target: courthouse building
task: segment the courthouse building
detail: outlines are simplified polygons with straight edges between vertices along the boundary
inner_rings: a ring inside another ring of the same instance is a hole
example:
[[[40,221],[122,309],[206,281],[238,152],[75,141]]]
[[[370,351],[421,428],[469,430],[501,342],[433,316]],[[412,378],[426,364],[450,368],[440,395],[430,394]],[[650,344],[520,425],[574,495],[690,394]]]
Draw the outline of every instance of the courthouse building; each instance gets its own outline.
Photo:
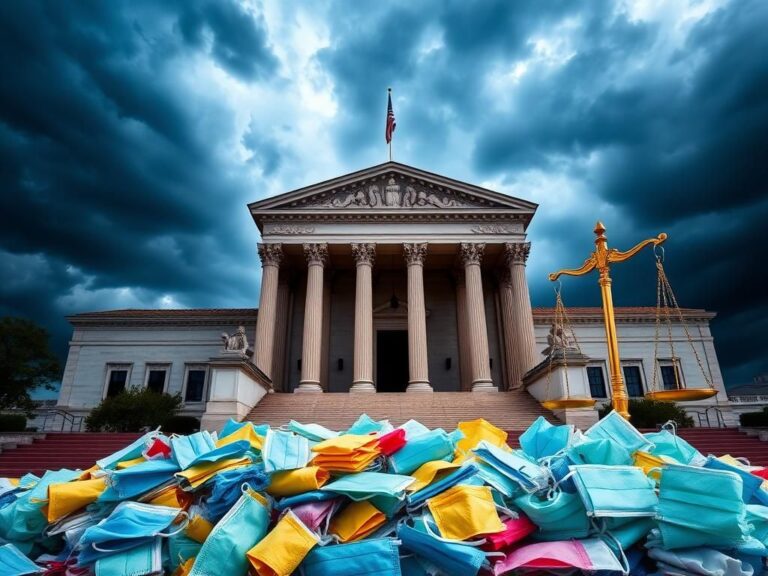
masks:
[[[262,237],[257,250],[263,267],[259,309],[120,310],[85,313],[69,317],[74,330],[59,399],[59,408],[81,414],[129,385],[182,394],[185,413],[208,416],[213,423],[228,415],[242,417],[253,407],[282,401],[287,415],[310,399],[302,393],[326,394],[325,407],[344,398],[333,393],[354,394],[372,406],[397,392],[401,407],[424,402],[422,394],[455,393],[469,415],[474,404],[487,406],[490,392],[500,410],[522,406],[535,418],[538,406],[526,392],[524,374],[543,361],[553,310],[531,308],[525,265],[532,247],[526,235],[537,204],[394,162],[389,162],[250,204],[249,209]],[[651,308],[617,308],[617,318],[623,373],[630,396],[642,396],[654,382],[660,387],[674,385],[673,357],[654,357],[655,310]],[[690,405],[691,410],[703,413],[710,405],[727,412],[728,404],[708,323],[715,314],[701,310],[684,309],[687,336],[681,324],[673,325],[678,376],[688,387],[707,387],[707,378],[719,392],[716,397]],[[572,329],[589,363],[585,368],[590,393],[601,402],[611,399],[601,309],[579,308],[571,310]],[[236,334],[242,325],[249,349]]]

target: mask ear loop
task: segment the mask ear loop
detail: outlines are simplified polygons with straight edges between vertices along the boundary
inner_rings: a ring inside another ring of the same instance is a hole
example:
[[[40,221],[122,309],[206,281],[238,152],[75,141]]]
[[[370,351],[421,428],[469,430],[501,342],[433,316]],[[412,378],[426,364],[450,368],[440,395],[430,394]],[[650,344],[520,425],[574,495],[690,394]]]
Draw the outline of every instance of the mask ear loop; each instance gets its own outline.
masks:
[[[626,575],[625,576],[630,574],[630,568],[628,559],[622,547],[620,542],[610,532],[606,532],[600,537],[605,540],[612,542],[618,552],[618,557],[617,559],[621,565],[623,570],[622,574]],[[606,543],[613,552],[613,548],[609,542]]]
[[[455,544],[461,544],[469,546],[476,547],[481,546],[487,543],[487,539],[483,538],[479,540],[471,541],[456,540],[452,539],[445,538],[441,536],[434,532],[430,526],[430,521],[425,518],[424,525],[426,530],[428,534],[434,538],[446,543]]]
[[[182,510],[179,514],[179,516],[185,516],[179,528],[176,530],[168,533],[160,532],[155,533],[154,536],[158,536],[164,538],[168,538],[176,535],[180,533],[185,530],[188,526],[190,521],[190,517],[187,511]]]
[[[749,459],[745,457],[735,457],[734,459],[740,462],[746,466],[751,466],[751,464]]]
[[[504,506],[499,505],[494,503],[497,511],[501,512],[502,516],[510,520],[519,518],[519,514],[517,512],[510,509]]]
[[[554,483],[548,490],[546,494],[547,500],[551,499],[554,495],[556,493],[562,492],[562,489],[560,487],[561,484],[572,477],[576,472],[575,470],[571,470],[564,476],[559,480]]]

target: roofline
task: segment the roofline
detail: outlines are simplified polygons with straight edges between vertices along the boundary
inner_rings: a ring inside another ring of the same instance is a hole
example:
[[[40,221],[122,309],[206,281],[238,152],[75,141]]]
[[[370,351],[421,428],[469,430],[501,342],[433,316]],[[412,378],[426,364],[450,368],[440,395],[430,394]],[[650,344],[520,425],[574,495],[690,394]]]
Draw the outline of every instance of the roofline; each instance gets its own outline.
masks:
[[[176,326],[180,325],[211,326],[246,324],[255,323],[258,315],[258,309],[254,308],[242,309],[124,309],[82,313],[66,316],[67,321],[74,327],[101,326]]]

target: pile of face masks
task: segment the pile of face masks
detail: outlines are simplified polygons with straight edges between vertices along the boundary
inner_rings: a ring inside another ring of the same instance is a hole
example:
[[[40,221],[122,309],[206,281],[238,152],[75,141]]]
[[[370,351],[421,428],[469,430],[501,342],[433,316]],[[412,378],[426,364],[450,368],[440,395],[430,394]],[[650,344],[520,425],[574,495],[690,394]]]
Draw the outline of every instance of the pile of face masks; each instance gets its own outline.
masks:
[[[65,469],[0,481],[0,576],[35,574],[86,576],[150,575],[207,576],[286,575],[323,576],[450,576],[589,573],[754,576],[763,574],[768,553],[768,471],[729,456],[704,456],[669,428],[644,435],[614,412],[584,432],[540,418],[520,437],[521,450],[508,448],[506,433],[483,420],[460,423],[456,431],[432,430],[413,420],[399,427],[363,416],[348,430],[341,432],[293,421],[280,429],[230,421],[219,434],[204,431],[187,436],[167,436],[155,430],[85,471]]]

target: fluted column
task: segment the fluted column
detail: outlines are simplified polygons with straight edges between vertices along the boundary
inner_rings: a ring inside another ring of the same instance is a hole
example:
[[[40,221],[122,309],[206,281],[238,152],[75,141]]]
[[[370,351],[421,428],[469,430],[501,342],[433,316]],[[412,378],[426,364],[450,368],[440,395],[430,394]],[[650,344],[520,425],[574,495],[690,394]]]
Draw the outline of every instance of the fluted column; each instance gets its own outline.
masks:
[[[509,320],[512,324],[512,355],[515,359],[513,364],[516,368],[520,379],[529,370],[536,365],[538,361],[531,305],[525,270],[526,263],[530,250],[530,243],[505,243],[505,261],[509,271],[509,286],[512,308]]]
[[[507,368],[507,386],[510,390],[519,388],[522,384],[521,380],[523,373],[516,352],[515,311],[512,292],[511,275],[508,266],[503,266],[498,275],[499,283],[499,296],[502,324],[502,331],[504,347],[504,352]]]
[[[259,242],[258,251],[262,264],[262,277],[260,298],[254,347],[254,364],[268,376],[272,376],[274,345],[276,331],[279,267],[282,260],[282,245],[278,243],[264,244]]]
[[[470,363],[472,371],[472,392],[496,391],[491,378],[487,328],[482,283],[482,274],[480,265],[485,247],[484,243],[462,243],[460,247],[460,258],[465,270],[466,292],[466,311],[468,322],[468,336],[470,352]]]
[[[458,346],[460,378],[460,389],[468,392],[471,388],[471,370],[469,354],[469,346],[467,332],[466,295],[466,284],[464,271],[459,269],[453,271],[456,287],[457,340]]]
[[[373,381],[373,322],[372,289],[372,269],[375,256],[375,244],[367,243],[352,244],[352,251],[356,264],[356,289],[355,304],[353,382],[349,392],[375,392]]]
[[[328,256],[327,244],[316,244],[304,244],[304,250],[308,265],[306,300],[305,304],[301,378],[297,392],[322,392],[320,381],[323,319],[323,298],[324,284],[323,279],[324,269]]]
[[[427,243],[403,243],[404,254],[407,266],[408,300],[408,338],[409,360],[409,380],[406,392],[431,392],[432,388],[429,383],[426,326],[426,311],[424,298],[423,275],[423,265],[427,250]]]

